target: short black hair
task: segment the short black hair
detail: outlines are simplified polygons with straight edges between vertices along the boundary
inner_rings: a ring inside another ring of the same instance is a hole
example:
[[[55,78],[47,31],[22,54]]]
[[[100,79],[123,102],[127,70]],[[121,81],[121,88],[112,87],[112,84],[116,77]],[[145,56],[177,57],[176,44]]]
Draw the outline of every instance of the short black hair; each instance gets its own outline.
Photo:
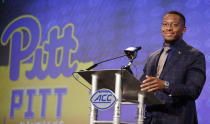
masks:
[[[168,12],[164,15],[171,14],[175,14],[181,17],[181,18],[183,22],[185,27],[185,18],[183,14],[177,11],[170,11]]]

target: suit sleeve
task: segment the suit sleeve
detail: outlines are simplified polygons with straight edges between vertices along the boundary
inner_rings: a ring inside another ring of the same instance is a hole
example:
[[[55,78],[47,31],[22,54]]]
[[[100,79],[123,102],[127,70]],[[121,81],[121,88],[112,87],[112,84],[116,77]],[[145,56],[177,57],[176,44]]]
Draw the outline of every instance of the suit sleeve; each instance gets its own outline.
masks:
[[[145,67],[146,68],[145,66],[147,65],[145,64],[143,71],[143,73],[140,78],[140,83],[144,82],[142,81],[145,80],[146,74],[145,69],[146,71]]]
[[[198,98],[200,94],[206,79],[206,70],[205,57],[202,53],[198,53],[200,54],[192,58],[195,58],[192,63],[192,64],[188,66],[187,71],[185,77],[185,83],[183,84],[177,83],[173,83],[169,85],[169,87],[168,92],[173,96],[175,96],[186,97],[194,100]]]
[[[146,73],[147,75],[146,69],[149,61],[150,55],[147,59],[143,69],[143,72],[139,80],[140,80],[140,83],[144,82],[142,81],[146,79]]]

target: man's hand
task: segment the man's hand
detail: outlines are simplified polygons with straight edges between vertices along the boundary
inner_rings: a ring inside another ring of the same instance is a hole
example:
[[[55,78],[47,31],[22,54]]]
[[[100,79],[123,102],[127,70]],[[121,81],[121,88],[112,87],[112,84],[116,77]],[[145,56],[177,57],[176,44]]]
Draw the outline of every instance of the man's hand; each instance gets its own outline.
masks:
[[[152,91],[165,89],[165,85],[164,81],[159,79],[160,78],[154,77],[153,77],[146,75],[146,79],[144,80],[140,86],[141,87],[141,91],[152,92]]]

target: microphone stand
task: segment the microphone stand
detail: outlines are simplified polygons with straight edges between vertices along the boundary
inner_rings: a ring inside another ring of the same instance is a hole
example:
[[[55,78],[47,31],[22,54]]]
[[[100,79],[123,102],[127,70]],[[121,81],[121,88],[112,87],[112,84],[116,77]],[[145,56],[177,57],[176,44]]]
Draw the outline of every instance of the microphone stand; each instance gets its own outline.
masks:
[[[124,69],[131,73],[133,76],[133,73],[130,67],[133,62],[134,59],[130,59],[129,63],[128,64],[128,65],[122,67],[121,69]]]
[[[113,58],[102,61],[95,64],[84,70],[80,70],[83,71],[87,71],[92,69],[98,66],[98,65],[108,61],[114,60],[120,58],[125,57],[123,56],[127,56],[128,55],[123,55],[121,56],[120,56]]]

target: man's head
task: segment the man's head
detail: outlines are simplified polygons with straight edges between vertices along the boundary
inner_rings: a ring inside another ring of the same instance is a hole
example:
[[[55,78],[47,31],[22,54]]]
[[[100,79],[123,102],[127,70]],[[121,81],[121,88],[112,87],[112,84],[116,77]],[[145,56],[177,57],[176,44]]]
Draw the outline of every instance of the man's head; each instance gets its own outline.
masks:
[[[166,13],[163,19],[162,26],[162,35],[164,38],[166,43],[173,44],[174,42],[178,41],[183,38],[182,37],[185,31],[186,31],[185,22],[185,17],[180,13],[176,11],[171,11]]]

